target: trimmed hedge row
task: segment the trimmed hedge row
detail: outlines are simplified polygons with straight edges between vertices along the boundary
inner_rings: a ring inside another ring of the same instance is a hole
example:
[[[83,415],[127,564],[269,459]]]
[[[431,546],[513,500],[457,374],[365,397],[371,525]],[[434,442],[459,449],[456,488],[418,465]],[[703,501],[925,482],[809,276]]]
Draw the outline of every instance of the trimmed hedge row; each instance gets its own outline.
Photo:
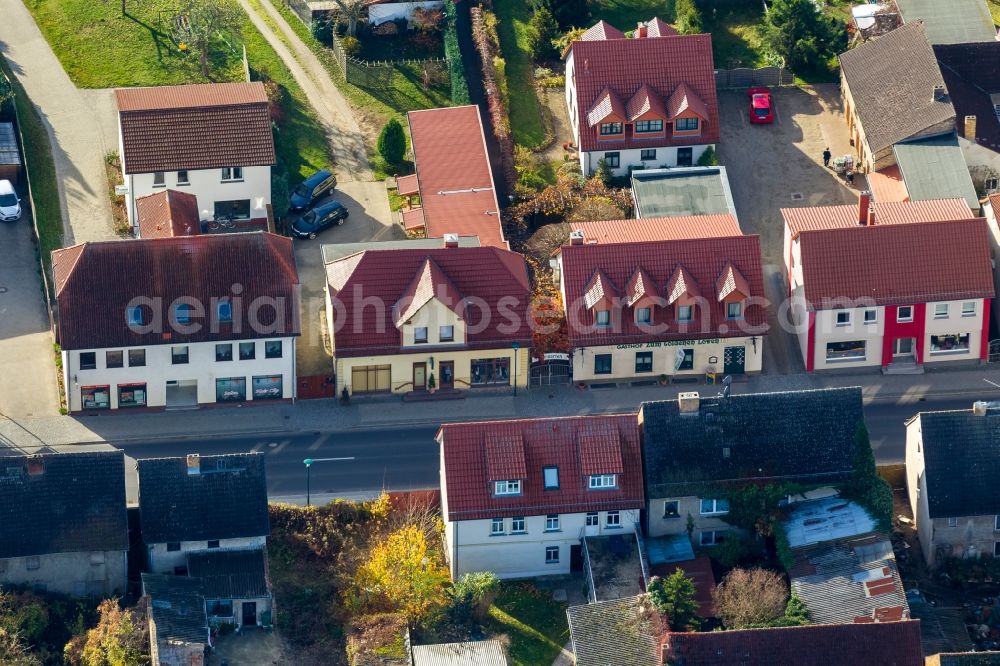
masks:
[[[451,82],[451,97],[454,105],[466,105],[470,103],[468,86],[465,76],[461,54],[458,43],[456,24],[457,9],[454,0],[445,0],[445,6],[446,22],[443,41],[446,60],[448,64]]]

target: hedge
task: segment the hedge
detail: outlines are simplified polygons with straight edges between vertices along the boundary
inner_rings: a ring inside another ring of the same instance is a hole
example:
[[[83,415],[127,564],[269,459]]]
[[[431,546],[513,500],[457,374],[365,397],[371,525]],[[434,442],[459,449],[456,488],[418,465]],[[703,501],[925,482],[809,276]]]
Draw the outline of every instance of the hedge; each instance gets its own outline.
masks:
[[[446,25],[444,35],[444,50],[449,69],[451,82],[451,97],[454,105],[466,105],[470,103],[468,86],[465,76],[461,54],[458,43],[456,24],[457,10],[454,0],[445,0]]]

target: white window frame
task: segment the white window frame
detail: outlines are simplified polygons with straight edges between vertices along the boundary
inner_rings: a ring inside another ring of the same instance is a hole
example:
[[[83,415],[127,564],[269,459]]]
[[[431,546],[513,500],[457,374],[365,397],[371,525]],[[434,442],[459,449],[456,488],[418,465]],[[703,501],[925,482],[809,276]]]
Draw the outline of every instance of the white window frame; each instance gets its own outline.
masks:
[[[505,533],[504,526],[505,522],[503,518],[491,518],[490,536],[502,535]]]
[[[668,519],[680,517],[680,500],[671,500],[667,499],[669,500],[664,500],[663,517]],[[673,514],[669,514],[667,510],[667,505],[672,504],[676,506],[676,510]]]
[[[739,302],[727,304],[726,314],[726,318],[730,320],[738,320],[743,318],[743,304]],[[733,314],[733,310],[735,307],[735,314]]]
[[[948,526],[949,528],[953,528],[958,526],[958,518],[956,517],[949,517],[948,520]]]
[[[596,475],[590,475],[588,481],[588,489],[592,490],[617,488],[617,474],[598,474]]]
[[[909,322],[913,321],[913,306],[906,305],[908,306],[897,306],[896,311],[896,322]],[[909,314],[904,316],[902,312],[904,309],[908,311]]]
[[[644,307],[636,309],[636,323],[641,325],[651,323],[652,319],[652,307]]]
[[[693,320],[693,305],[679,305],[677,313],[679,322],[689,322]]]
[[[545,490],[559,489],[560,485],[559,480],[559,471],[557,466],[547,466],[543,468],[543,479],[544,483],[543,486]]]
[[[599,512],[588,512],[585,517],[585,526],[590,527],[599,527]]]
[[[511,534],[527,534],[526,527],[525,518],[522,516],[518,517],[513,517],[511,520]]]
[[[239,182],[244,180],[244,176],[243,167],[223,167],[221,171],[221,178],[222,182]]]
[[[948,303],[936,303],[934,309],[934,319],[939,319],[948,318],[950,309]]]
[[[864,324],[869,325],[877,323],[877,310],[873,309],[865,309],[863,317]]]
[[[545,518],[545,532],[556,532],[561,530],[560,516],[557,514],[548,514]]]
[[[177,184],[179,186],[190,185],[190,176],[188,170],[179,170],[176,172]]]
[[[450,342],[454,341],[454,325],[440,325],[439,328],[439,342]],[[446,330],[447,329],[448,333],[446,336]]]
[[[159,188],[166,187],[165,176],[165,172],[161,171],[154,171],[153,174],[153,182],[152,187]]]
[[[851,318],[852,313],[848,310],[836,311],[836,326],[850,326],[852,317]]]
[[[616,510],[611,510],[607,512],[606,521],[606,528],[612,529],[621,527],[621,518],[620,511]]]
[[[545,546],[545,564],[558,564],[560,557],[560,546]]]
[[[429,334],[428,327],[424,326],[422,327],[414,327],[414,344],[427,344],[429,341]],[[423,332],[422,339],[417,333],[421,331]]]
[[[715,546],[725,542],[725,536],[728,530],[702,530],[699,535],[699,545],[704,547]],[[711,535],[710,539],[706,542],[705,535]],[[722,539],[719,539],[720,535],[722,535]]]
[[[598,327],[606,327],[610,326],[610,310],[597,310],[595,313],[595,322]]]
[[[717,515],[725,515],[729,513],[728,500],[724,498],[700,498],[699,503],[699,507],[700,515],[712,516]],[[704,502],[711,502],[711,510],[707,511],[704,510]],[[719,504],[725,501],[727,509],[720,509]]]
[[[503,496],[520,495],[522,491],[520,479],[511,479],[509,480],[500,480],[494,481],[494,495],[499,496]]]
[[[966,317],[972,317],[976,315],[977,310],[975,301],[964,301],[962,307],[961,316]]]

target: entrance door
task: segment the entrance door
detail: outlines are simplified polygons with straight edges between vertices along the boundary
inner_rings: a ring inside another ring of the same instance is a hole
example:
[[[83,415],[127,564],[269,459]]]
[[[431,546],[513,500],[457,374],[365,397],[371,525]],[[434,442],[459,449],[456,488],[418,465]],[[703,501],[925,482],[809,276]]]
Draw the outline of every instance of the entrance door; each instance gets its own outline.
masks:
[[[242,626],[255,626],[257,623],[256,602],[242,602]]]
[[[915,338],[899,338],[895,340],[893,354],[894,358],[910,358],[914,356],[915,346]]]
[[[421,391],[426,389],[426,363],[413,363],[413,390]]]
[[[181,380],[179,381],[166,381],[166,408],[170,409],[198,407],[198,395],[197,380]]]
[[[440,389],[450,389],[454,387],[454,361],[444,361],[439,364],[440,370]]]
[[[582,545],[571,545],[570,552],[570,573],[583,572],[583,564]]]
[[[735,374],[739,375],[745,373],[745,347],[742,346],[724,347],[724,374],[731,375]]]

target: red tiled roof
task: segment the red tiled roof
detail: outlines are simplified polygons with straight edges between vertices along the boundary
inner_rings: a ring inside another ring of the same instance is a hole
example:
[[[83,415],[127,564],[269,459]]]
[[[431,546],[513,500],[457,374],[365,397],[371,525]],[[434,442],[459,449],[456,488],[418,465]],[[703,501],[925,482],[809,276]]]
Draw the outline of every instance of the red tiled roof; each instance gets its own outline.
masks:
[[[437,437],[443,448],[442,484],[446,500],[446,520],[472,520],[504,516],[541,515],[552,513],[637,509],[643,507],[642,465],[636,414],[606,416],[557,418],[446,424],[441,427]],[[493,497],[488,448],[492,438],[518,438],[522,440],[526,470],[520,496]],[[587,470],[603,461],[615,465],[615,455],[623,471],[618,474],[618,489],[588,490]],[[559,490],[544,490],[543,467],[558,467]],[[584,454],[580,436],[590,432],[594,438],[587,445],[588,453]]]
[[[989,197],[989,203],[994,211],[994,215],[996,219],[1000,220],[1000,193],[996,194],[991,194]]]
[[[738,294],[748,298],[751,294],[748,282],[737,268],[730,263],[724,270],[717,283],[717,300],[722,301],[732,294]]]
[[[408,113],[411,141],[417,173],[425,228],[427,237],[440,237],[448,233],[479,237],[481,244],[508,249],[503,233],[494,185],[478,106],[469,106],[413,111]]]
[[[399,195],[406,196],[418,194],[419,190],[418,180],[416,174],[413,174],[397,178],[397,190]]]
[[[618,431],[617,424],[606,421],[590,421],[580,424],[577,434],[580,456],[581,471],[584,476],[613,473],[620,474],[624,472],[621,447],[607,445],[618,438]]]
[[[701,118],[707,120],[709,117],[709,111],[704,101],[685,83],[681,82],[670,96],[667,102],[667,109],[668,117],[672,119],[684,112],[690,110]]]
[[[870,299],[874,304],[889,305],[969,298],[991,298],[994,294],[989,238],[985,218],[969,220],[882,225],[805,232],[800,235],[803,281],[808,307],[820,309],[832,299]]]
[[[854,664],[866,666],[923,666],[924,660],[921,643],[919,620],[899,622],[829,625],[689,633],[669,633],[664,654],[664,662],[686,666],[770,666],[789,664],[797,666],[828,666],[832,664]]]
[[[587,114],[587,122],[590,127],[594,127],[613,114],[624,122],[627,118],[627,111],[619,96],[610,90],[605,88],[598,96],[591,106]]]
[[[527,469],[525,457],[525,445],[521,434],[514,432],[486,432],[485,438],[487,473],[487,480],[489,481],[527,479]]]
[[[510,309],[520,315],[526,312],[530,301],[530,288],[523,256],[493,247],[460,247],[456,248],[367,250],[326,264],[327,279],[335,306],[336,328],[334,335],[335,354],[339,357],[400,353],[401,335],[394,322],[393,305],[412,289],[414,277],[423,272],[429,259],[451,283],[450,292],[474,300],[466,312],[466,302],[456,303],[456,309],[470,319],[466,348],[474,349],[509,348],[514,341],[528,347],[532,337],[527,317],[518,316],[519,327],[511,333],[507,318],[499,308],[500,299],[511,296],[517,301]],[[481,317],[489,316],[488,323],[482,331],[474,330]],[[362,306],[373,299],[384,304],[381,308]],[[480,315],[479,298],[488,313]]]
[[[267,98],[262,82],[244,83],[201,84],[147,88],[130,88],[116,90],[123,149],[123,164],[127,174],[218,168],[229,166],[271,166],[276,160]]]
[[[900,202],[880,202],[876,200],[874,204],[875,225],[902,224],[921,222],[936,222],[960,219],[966,219],[970,216],[968,203],[962,198]],[[859,226],[859,205],[845,205],[791,208],[782,208],[781,213],[786,226],[790,229],[793,238],[803,231],[842,228],[854,228]]]
[[[693,298],[701,296],[701,292],[695,280],[683,266],[678,265],[675,270],[668,283],[666,288],[668,304],[672,304],[685,295]]]
[[[895,164],[880,170],[866,174],[866,179],[874,200],[878,202],[904,202],[909,200],[909,195],[907,190],[898,165]]]
[[[463,297],[450,279],[441,269],[433,259],[427,258],[414,277],[407,289],[393,306],[394,325],[400,327],[428,302],[436,298],[451,309],[457,308]]]
[[[403,225],[406,230],[417,230],[425,227],[425,222],[424,213],[422,208],[413,208],[415,209],[405,210],[402,213]]]
[[[674,36],[679,34],[676,29],[658,17],[655,17],[646,23],[648,30],[647,37],[655,37]]]
[[[644,269],[639,267],[630,279],[626,289],[625,303],[630,307],[644,298],[660,298],[660,291],[655,282]]]
[[[747,334],[725,322],[725,305],[710,297],[704,305],[708,310],[705,331],[701,330],[701,315],[694,317],[697,323],[686,329],[679,328],[671,308],[653,307],[651,327],[665,328],[665,332],[653,334],[635,322],[635,317],[623,314],[619,322],[612,315],[612,327],[597,329],[594,325],[594,314],[588,310],[586,296],[593,275],[600,270],[611,284],[625,284],[638,268],[644,269],[658,285],[666,285],[667,295],[671,292],[670,281],[679,266],[683,266],[690,278],[684,278],[703,293],[715,295],[716,284],[731,264],[745,277],[751,297],[764,295],[759,236],[664,241],[640,243],[567,245],[562,247],[561,258],[569,325],[568,335],[573,346],[606,345],[710,337],[731,337]],[[749,305],[744,313],[743,328],[755,330],[759,333],[766,331],[766,310],[758,305]]]
[[[672,95],[683,82],[693,93],[687,97],[694,110],[695,96],[702,101],[699,107],[707,116],[700,136],[670,137],[657,141],[634,140],[628,128],[624,140],[601,140],[596,128],[589,126],[585,119],[580,123],[580,149],[584,151],[621,149],[654,146],[667,146],[718,143],[720,133],[712,50],[711,34],[698,34],[627,39],[618,38],[575,41],[571,47],[574,70],[578,113],[582,116],[593,107],[604,89],[608,88],[621,99],[629,99],[644,85],[663,101]]]
[[[731,236],[739,236],[742,232],[735,218],[729,214],[701,215],[596,221],[570,222],[570,231],[584,231],[585,242],[616,243],[636,242]]]
[[[168,189],[163,191],[141,197],[135,199],[139,230],[139,237],[144,238],[160,238],[196,235],[200,233],[200,217],[197,202],[197,197],[189,193]]]
[[[588,41],[595,41],[613,39],[624,39],[624,33],[605,21],[601,20],[584,32],[580,37],[581,40]]]
[[[662,99],[644,84],[629,100],[626,106],[627,121],[634,121],[643,115],[651,111],[663,118],[667,118],[668,115]]]
[[[598,303],[605,299],[611,299],[618,296],[618,290],[614,285],[601,270],[597,270],[594,274],[587,286],[583,295],[585,307],[589,309]]]
[[[270,337],[299,334],[297,287],[299,283],[291,239],[263,232],[83,243],[51,253],[59,315],[58,332],[60,345],[65,349],[86,349]],[[234,285],[242,285],[241,297],[247,306],[260,297],[281,299],[284,306],[279,320],[271,319],[269,307],[261,310],[260,323],[265,326],[276,325],[278,332],[256,333],[247,322],[241,326],[224,324],[214,334],[209,324],[214,316],[212,299],[232,297]],[[137,333],[127,325],[127,306],[137,297],[162,298],[162,312],[152,313],[144,306],[146,321],[152,322],[155,315],[162,316],[164,332]],[[199,330],[186,333],[171,329],[168,308],[178,297],[190,297],[202,304],[205,313],[201,322],[194,316],[191,323],[201,323]]]

